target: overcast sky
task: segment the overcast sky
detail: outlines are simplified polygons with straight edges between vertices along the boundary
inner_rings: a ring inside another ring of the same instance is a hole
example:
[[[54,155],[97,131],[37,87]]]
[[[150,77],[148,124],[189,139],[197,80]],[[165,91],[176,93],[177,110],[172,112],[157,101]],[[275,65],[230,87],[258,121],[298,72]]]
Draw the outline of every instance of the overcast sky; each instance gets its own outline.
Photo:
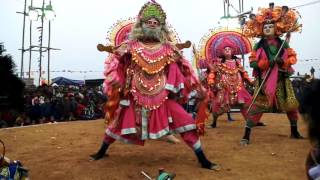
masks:
[[[51,73],[51,77],[63,76],[76,79],[82,79],[103,78],[103,63],[107,54],[96,51],[96,44],[101,43],[106,44],[107,31],[117,20],[131,17],[135,17],[146,0],[92,0],[88,1],[70,0],[52,0],[53,9],[56,13],[56,17],[52,24],[51,46],[62,50],[60,51],[52,51],[51,56],[51,71],[58,71],[67,70],[76,71],[87,71],[87,73],[74,72],[58,73]],[[223,0],[158,0],[167,14],[167,20],[174,27],[182,41],[189,40],[197,45],[204,34],[208,33],[209,29],[216,27],[220,17],[223,16]],[[311,66],[314,66],[316,70],[316,76],[319,77],[320,65],[320,34],[320,3],[302,7],[298,9],[302,17],[303,30],[301,34],[297,33],[293,33],[290,45],[298,52],[298,58],[304,60],[295,65],[295,69],[302,74],[309,71]],[[0,42],[4,42],[5,47],[8,53],[12,55],[16,63],[18,72],[20,70],[21,52],[17,49],[21,48],[22,40],[22,31],[23,15],[15,13],[18,11],[23,11],[24,0],[0,0],[0,12],[1,22],[0,35]],[[268,1],[245,0],[244,9],[246,11],[253,7],[255,13],[260,6],[264,7],[268,6]],[[314,1],[316,0],[274,0],[275,5],[286,5],[292,7]],[[34,22],[32,35],[34,45],[38,44],[37,40],[40,34],[35,28],[39,26],[41,22]],[[32,59],[32,71],[37,71],[39,66],[38,61],[39,54],[34,51]],[[29,46],[29,21],[27,18],[25,46]],[[24,61],[24,71],[28,71],[29,54],[25,52]],[[47,22],[45,22],[44,31],[44,45],[47,46]],[[45,52],[43,62],[43,70],[47,71],[47,56]],[[238,0],[230,0],[234,7],[238,8]],[[187,58],[191,59],[191,51],[189,50],[184,52]],[[34,6],[40,6],[42,0],[34,0]],[[231,15],[235,15],[236,13],[231,7],[230,11]],[[305,59],[319,59],[312,61],[305,61]],[[37,75],[33,74],[37,78]]]

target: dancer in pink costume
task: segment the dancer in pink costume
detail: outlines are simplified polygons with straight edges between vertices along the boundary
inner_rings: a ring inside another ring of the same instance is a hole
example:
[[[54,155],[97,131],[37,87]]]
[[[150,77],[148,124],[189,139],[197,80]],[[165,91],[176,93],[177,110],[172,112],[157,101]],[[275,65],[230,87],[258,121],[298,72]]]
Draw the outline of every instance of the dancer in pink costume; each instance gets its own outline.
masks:
[[[104,83],[109,100],[106,106],[106,116],[107,126],[104,139],[101,147],[96,154],[91,155],[91,159],[96,160],[101,159],[105,154],[107,150],[114,141],[118,140],[126,143],[143,145],[146,139],[157,139],[172,133],[180,133],[185,143],[193,149],[202,167],[207,169],[218,170],[220,166],[211,162],[207,159],[202,150],[200,141],[195,123],[191,116],[177,102],[182,98],[186,99],[191,89],[198,85],[198,81],[195,76],[189,63],[182,56],[180,50],[190,46],[190,42],[183,44],[175,44],[166,25],[166,14],[158,3],[154,2],[149,2],[144,5],[140,11],[136,22],[129,35],[129,40],[115,47],[99,45],[98,50],[112,52],[111,58],[106,61],[106,79]]]
[[[224,39],[225,42],[220,45],[217,50],[219,53],[219,58],[213,64],[210,68],[208,79],[208,84],[210,88],[211,92],[212,101],[212,107],[213,121],[211,125],[212,128],[216,128],[218,116],[224,113],[229,112],[231,107],[239,106],[245,119],[251,118],[247,116],[246,111],[252,99],[251,95],[249,94],[244,85],[244,83],[252,84],[252,82],[248,76],[247,72],[244,69],[241,64],[241,60],[235,56],[236,52],[236,49],[231,41],[228,41],[228,39]]]
[[[269,3],[269,8],[260,8],[257,14],[251,14],[250,19],[244,26],[243,32],[248,37],[253,37],[262,38],[255,46],[249,58],[250,60],[250,65],[253,69],[253,74],[256,79],[256,83],[255,94],[257,97],[249,110],[248,114],[257,116],[258,118],[247,120],[244,135],[240,143],[243,145],[249,144],[251,129],[259,120],[264,112],[285,112],[290,122],[291,128],[291,138],[299,139],[303,138],[298,131],[297,125],[298,115],[298,102],[296,99],[289,76],[294,72],[292,66],[297,62],[296,54],[294,50],[290,48],[288,43],[290,33],[299,30],[301,26],[298,22],[299,15],[297,11],[286,6],[280,7],[279,6],[275,7],[273,3]],[[280,36],[287,32],[286,40],[282,40]]]
[[[204,37],[202,43],[199,56],[204,60],[199,61],[198,66],[201,69],[206,69],[207,72],[205,85],[208,90],[208,95],[210,98],[213,120],[211,127],[214,128],[217,126],[217,120],[219,116],[230,111],[230,108],[236,106],[240,108],[245,120],[255,118],[247,115],[246,111],[252,99],[252,97],[246,89],[245,84],[251,85],[252,83],[247,73],[241,65],[241,60],[235,55],[240,55],[248,53],[251,51],[251,45],[250,40],[246,38],[239,32],[235,30],[221,31],[217,30],[212,32],[209,36]],[[259,123],[258,125],[263,125],[263,123]]]

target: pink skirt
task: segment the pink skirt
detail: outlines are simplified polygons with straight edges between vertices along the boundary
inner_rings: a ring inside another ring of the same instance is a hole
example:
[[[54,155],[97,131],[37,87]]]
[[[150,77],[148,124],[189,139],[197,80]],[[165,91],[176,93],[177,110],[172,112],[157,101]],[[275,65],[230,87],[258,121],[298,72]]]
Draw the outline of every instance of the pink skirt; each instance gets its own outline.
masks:
[[[168,99],[158,108],[154,110],[148,110],[134,105],[133,99],[131,99],[128,107],[122,107],[119,118],[112,124],[107,128],[105,134],[115,139],[126,143],[143,145],[145,139],[157,139],[170,133],[181,133],[197,129],[194,121],[190,114],[187,113],[178,103],[173,100]]]
[[[229,92],[225,90],[221,90],[217,93],[215,97],[212,98],[212,112],[217,114],[219,115],[229,111],[232,105],[242,105],[249,106],[252,100],[252,97],[243,85],[242,88],[238,91],[237,96],[235,103],[231,103],[230,97],[229,96]]]

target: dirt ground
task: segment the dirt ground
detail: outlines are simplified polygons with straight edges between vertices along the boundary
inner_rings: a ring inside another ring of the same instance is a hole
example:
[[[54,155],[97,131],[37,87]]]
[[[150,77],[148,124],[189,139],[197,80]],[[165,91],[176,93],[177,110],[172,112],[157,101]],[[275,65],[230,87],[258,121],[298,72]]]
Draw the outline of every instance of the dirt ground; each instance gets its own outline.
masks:
[[[161,167],[170,172],[175,172],[178,180],[211,180],[215,179],[230,180],[298,180],[305,179],[304,161],[310,145],[308,140],[294,140],[289,138],[290,131],[289,122],[284,114],[265,114],[262,119],[268,126],[253,128],[251,144],[246,147],[241,147],[239,143],[243,133],[244,122],[240,114],[233,114],[234,122],[227,122],[226,116],[219,117],[218,128],[214,129],[206,129],[207,134],[201,138],[204,151],[209,159],[222,165],[222,170],[218,172],[200,168],[192,151],[183,142],[179,144],[172,144],[162,141],[147,141],[145,146],[129,145],[118,142],[114,143],[109,150],[109,156],[99,161],[89,161],[89,154],[96,152],[100,145],[104,131],[104,125],[103,120],[87,121],[78,121],[19,128],[0,129],[0,138],[5,142],[7,150],[6,156],[12,159],[18,159],[30,170],[31,180],[44,180],[51,179],[58,180],[67,179],[88,180],[92,179],[117,180],[125,180],[129,179],[138,180],[146,179],[140,174],[142,170],[155,177]],[[303,121],[299,121],[300,129],[303,135],[306,135],[306,128]]]

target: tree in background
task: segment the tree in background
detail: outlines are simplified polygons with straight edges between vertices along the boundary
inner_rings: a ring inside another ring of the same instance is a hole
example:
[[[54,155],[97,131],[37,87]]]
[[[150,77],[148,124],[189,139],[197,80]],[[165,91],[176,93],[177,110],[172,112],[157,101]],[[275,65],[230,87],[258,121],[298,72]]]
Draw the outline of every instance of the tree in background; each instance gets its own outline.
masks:
[[[4,54],[5,51],[3,43],[0,43],[0,82],[1,86],[0,91],[0,121],[3,120],[3,116],[4,116],[10,112],[14,111],[18,112],[22,112],[24,108],[24,101],[23,94],[25,86],[23,81],[18,77],[14,74],[16,65],[15,65],[11,56],[9,55]]]

